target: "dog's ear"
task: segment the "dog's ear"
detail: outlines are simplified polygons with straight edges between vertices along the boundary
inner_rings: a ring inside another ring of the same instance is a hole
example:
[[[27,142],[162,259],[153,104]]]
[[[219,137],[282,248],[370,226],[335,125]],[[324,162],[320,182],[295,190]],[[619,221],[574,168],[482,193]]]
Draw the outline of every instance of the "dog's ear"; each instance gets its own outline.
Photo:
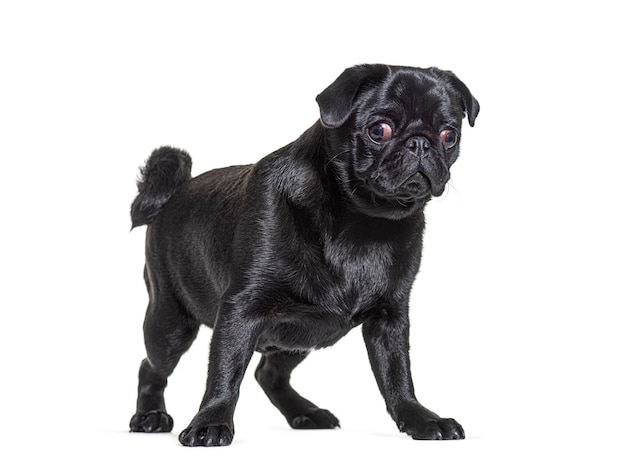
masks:
[[[363,91],[368,85],[381,82],[389,73],[389,67],[379,64],[369,64],[367,65],[359,65],[346,69],[335,81],[316,97],[320,110],[321,123],[324,127],[331,128],[336,128],[341,126],[347,121],[350,116],[359,93]]]
[[[470,126],[474,126],[476,118],[480,109],[479,103],[471,93],[466,85],[453,73],[449,71],[439,71],[460,95],[462,100],[464,111],[467,111],[467,116]]]

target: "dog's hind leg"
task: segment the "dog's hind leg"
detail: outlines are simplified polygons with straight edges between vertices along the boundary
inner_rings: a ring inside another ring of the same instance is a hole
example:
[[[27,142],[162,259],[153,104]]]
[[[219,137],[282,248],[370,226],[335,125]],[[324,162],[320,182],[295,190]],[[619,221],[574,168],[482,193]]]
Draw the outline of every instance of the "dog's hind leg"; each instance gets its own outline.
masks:
[[[197,334],[200,325],[189,316],[171,294],[149,303],[144,326],[144,333],[147,356],[141,363],[139,374],[137,409],[130,422],[130,430],[134,432],[170,432],[173,427],[173,419],[166,411],[164,397],[164,391],[167,384],[167,379],[174,369],[183,353],[187,351]]]
[[[305,359],[308,353],[304,352],[278,352],[263,355],[255,373],[255,377],[271,401],[285,417],[292,428],[299,429],[332,429],[340,426],[339,421],[333,414],[326,410],[319,408],[314,404],[301,396],[291,387],[290,380],[291,373],[296,366]]]

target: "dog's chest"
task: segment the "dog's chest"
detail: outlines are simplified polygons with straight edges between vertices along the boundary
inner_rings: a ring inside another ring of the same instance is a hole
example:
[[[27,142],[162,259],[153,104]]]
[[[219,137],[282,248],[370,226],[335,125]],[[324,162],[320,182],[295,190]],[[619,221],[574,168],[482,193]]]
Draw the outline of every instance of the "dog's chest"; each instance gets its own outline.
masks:
[[[387,242],[356,243],[340,239],[329,243],[324,246],[324,253],[325,261],[331,271],[350,287],[359,288],[363,286],[368,286],[382,291],[386,289],[388,272],[393,263],[393,251],[391,245]]]
[[[413,279],[419,262],[421,235],[421,219],[394,221],[356,217],[336,221],[330,226],[314,225],[314,219],[306,220],[300,215],[299,225],[292,230],[290,238],[275,239],[274,243],[281,242],[282,246],[275,248],[275,254],[281,254],[281,266],[284,270],[279,273],[283,284],[287,285],[295,302],[318,307],[322,313],[334,314],[342,320],[349,321],[359,317],[360,313],[369,311],[376,306],[394,301],[405,294]]]
[[[340,234],[339,238],[324,242],[322,249],[323,260],[321,264],[323,276],[313,289],[321,299],[322,304],[327,307],[351,316],[375,304],[388,292],[392,283],[391,278],[392,268],[394,264],[394,253],[392,245],[388,242],[382,241],[364,241],[356,242]]]
[[[386,224],[375,231],[369,228],[346,226],[336,234],[308,232],[305,238],[294,239],[290,246],[284,238],[281,246],[275,248],[275,255],[282,254],[277,265],[269,265],[276,269],[270,291],[281,288],[282,302],[271,309],[268,328],[264,332],[259,343],[259,349],[266,350],[276,347],[291,350],[304,350],[329,346],[333,344],[353,328],[401,299],[414,275],[416,258],[419,258],[419,239],[406,238],[409,233],[400,231],[401,227]]]

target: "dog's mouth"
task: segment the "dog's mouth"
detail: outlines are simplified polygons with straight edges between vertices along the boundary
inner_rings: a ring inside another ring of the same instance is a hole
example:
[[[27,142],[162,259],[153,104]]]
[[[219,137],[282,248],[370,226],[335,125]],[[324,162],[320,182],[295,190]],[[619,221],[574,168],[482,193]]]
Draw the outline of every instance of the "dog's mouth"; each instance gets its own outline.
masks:
[[[408,179],[400,186],[391,189],[371,178],[359,179],[359,184],[353,188],[350,197],[353,202],[365,213],[372,216],[399,219],[407,216],[425,205],[432,196],[429,181],[423,178],[415,180]]]
[[[419,172],[403,180],[399,185],[394,186],[381,182],[377,179],[367,178],[364,181],[364,185],[376,198],[389,201],[396,202],[401,205],[411,205],[417,202],[422,202],[428,200],[432,195],[432,187],[430,181],[427,176]]]

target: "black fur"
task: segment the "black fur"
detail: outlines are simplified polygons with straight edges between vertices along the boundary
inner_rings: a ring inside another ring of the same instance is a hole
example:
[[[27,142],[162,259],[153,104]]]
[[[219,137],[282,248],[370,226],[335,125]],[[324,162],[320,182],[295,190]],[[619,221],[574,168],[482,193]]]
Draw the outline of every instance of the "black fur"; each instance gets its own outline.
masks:
[[[137,182],[139,192],[131,207],[132,228],[152,223],[162,208],[180,186],[188,182],[191,178],[191,159],[188,153],[182,150],[169,147],[162,147],[154,151],[141,170],[141,175]]]
[[[263,354],[255,375],[263,390],[293,428],[338,428],[338,418],[299,395],[290,385],[290,374],[311,350],[330,346],[355,327],[361,325],[371,365],[388,410],[400,430],[418,439],[464,439],[463,429],[455,420],[441,418],[419,404],[414,393],[409,363],[409,292],[420,265],[425,206],[432,196],[441,194],[449,177],[449,168],[458,157],[461,123],[466,111],[472,126],[480,108],[466,86],[451,73],[434,69],[366,65],[348,69],[317,98],[322,118],[298,139],[253,165],[216,169],[189,180],[189,155],[169,147],[155,151],[143,170],[138,196],[132,207],[133,227],[148,222],[145,277],[150,299],[144,326],[147,357],[140,366],[137,411],[131,421],[131,431],[171,431],[174,422],[166,412],[163,395],[167,379],[196,336],[200,323],[213,327],[206,392],[197,415],[178,437],[185,446],[230,445],[234,434],[233,416],[242,377],[255,349]],[[385,123],[394,133],[383,142],[377,141],[379,123]],[[453,147],[442,138],[452,129],[456,133]]]

